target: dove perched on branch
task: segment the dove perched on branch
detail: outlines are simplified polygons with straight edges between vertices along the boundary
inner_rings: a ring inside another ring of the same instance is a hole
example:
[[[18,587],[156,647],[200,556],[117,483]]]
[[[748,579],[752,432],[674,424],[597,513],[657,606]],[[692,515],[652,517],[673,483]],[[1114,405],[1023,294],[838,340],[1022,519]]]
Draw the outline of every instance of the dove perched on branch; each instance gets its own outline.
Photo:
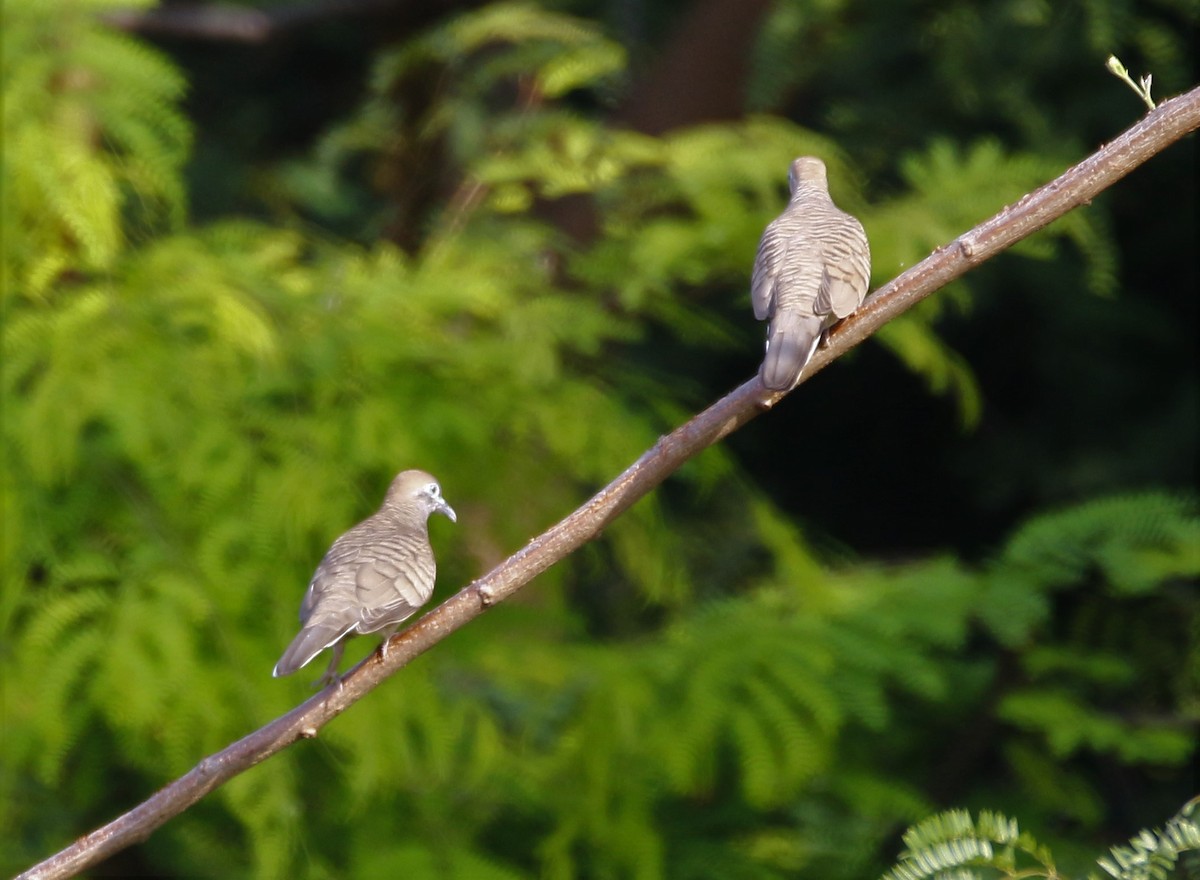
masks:
[[[766,354],[759,373],[765,388],[779,391],[790,390],[811,358],[824,331],[860,307],[866,294],[870,272],[870,252],[864,229],[857,219],[837,208],[829,196],[826,166],[816,157],[795,158],[789,169],[790,202],[784,212],[766,227],[756,255],[751,284],[751,297],[756,319],[770,319]]]
[[[395,476],[380,510],[339,537],[323,558],[311,580],[299,611],[302,628],[276,665],[272,674],[277,677],[294,673],[326,648],[333,647],[330,665],[318,683],[325,684],[338,680],[337,672],[346,636],[383,631],[382,655],[386,656],[387,638],[431,596],[437,568],[428,536],[427,520],[432,513],[441,513],[456,522],[456,513],[443,498],[437,479],[420,470],[406,470]]]

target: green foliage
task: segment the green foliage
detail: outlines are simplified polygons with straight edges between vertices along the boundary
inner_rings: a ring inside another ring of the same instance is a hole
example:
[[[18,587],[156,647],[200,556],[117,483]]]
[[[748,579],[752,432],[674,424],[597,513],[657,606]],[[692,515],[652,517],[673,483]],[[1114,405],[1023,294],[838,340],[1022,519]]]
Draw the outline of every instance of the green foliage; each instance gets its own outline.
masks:
[[[864,194],[859,159],[838,136],[766,115],[650,137],[606,126],[581,108],[621,88],[626,52],[597,25],[524,3],[486,6],[377,57],[372,95],[352,117],[327,132],[309,158],[278,163],[260,172],[279,222],[227,217],[201,228],[187,224],[182,170],[192,135],[178,108],[185,81],[164,58],[96,23],[104,4],[22,3],[5,6],[4,316],[0,373],[0,665],[5,745],[0,757],[0,867],[20,869],[297,702],[307,683],[270,680],[268,670],[293,631],[303,584],[329,540],[375,506],[393,471],[412,463],[436,472],[461,516],[459,528],[434,523],[443,594],[477,575],[584,499],[681,419],[706,389],[678,363],[738,353],[744,335],[720,310],[740,297],[761,226],[779,210],[787,160],[808,151],[827,158],[838,202],[862,214],[875,247],[877,283],[1061,168],[1059,159],[988,139],[927,136],[893,149],[895,191]],[[969,564],[948,551],[889,562],[857,558],[770,501],[727,449],[713,449],[615,523],[603,539],[417,663],[308,742],[236,779],[131,853],[130,872],[194,876],[697,877],[865,876],[896,830],[939,807],[948,773],[965,801],[1019,806],[1029,828],[1093,839],[1105,828],[1108,779],[1118,774],[1176,773],[1196,754],[1199,525],[1194,498],[1166,492],[1121,493],[1029,518],[989,561]],[[973,424],[985,399],[970,364],[935,333],[945,297],[892,324],[879,339]],[[939,867],[967,870],[975,858],[1043,857],[1009,819],[959,816],[919,827],[909,849],[934,848]],[[1117,265],[1104,219],[1070,217],[1021,250],[1044,266],[1073,244],[1093,292],[1110,293]],[[422,178],[421,150],[437,147],[456,172],[449,196],[410,209],[396,244],[380,240],[398,208],[356,176],[365,166],[384,192]],[[569,236],[545,219],[546,206],[586,199],[594,233]],[[825,467],[797,437],[770,454]],[[310,220],[354,226],[354,242],[318,230]],[[409,98],[433,73],[440,90],[426,104]],[[951,292],[961,317],[970,286]],[[877,500],[904,517],[902,498]]]
[[[874,266],[904,269],[941,246],[1059,174],[1064,166],[1056,156],[1007,155],[996,140],[984,139],[976,142],[965,155],[949,140],[934,140],[923,153],[906,156],[899,166],[909,192],[868,213],[871,235]],[[966,311],[966,298],[952,295],[971,283],[967,280],[953,282],[947,295],[926,301],[902,320],[890,322],[875,336],[910,369],[923,376],[933,393],[949,393],[957,401],[963,427],[975,427],[981,415],[982,395],[966,361],[938,338],[931,328],[950,303]],[[1062,238],[1074,244],[1087,261],[1087,283],[1092,292],[1108,296],[1115,290],[1116,270],[1111,237],[1102,215],[1074,212],[1012,248],[1011,253],[1045,261],[1056,257],[1055,241]]]
[[[605,79],[623,73],[626,60],[622,47],[602,34],[601,29],[585,20],[555,13],[526,2],[503,2],[490,5],[472,14],[460,16],[391,54],[378,71],[376,89],[383,93],[394,85],[395,79],[428,62],[457,66],[463,103],[452,103],[442,118],[457,125],[472,117],[477,121],[489,114],[480,99],[499,83],[518,77],[532,77],[536,92],[548,98],[557,98],[579,88],[594,87]],[[480,65],[467,60],[499,44],[506,48]]]
[[[1200,520],[1193,499],[1154,493],[1100,500],[1058,514],[1040,518],[1023,527],[1010,542],[1003,559],[1004,566],[1043,578],[1047,587],[1076,583],[1095,573],[1117,593],[1135,596],[1150,591],[1164,581],[1193,574],[1200,569]]]
[[[1120,880],[1167,880],[1175,875],[1176,867],[1186,863],[1185,876],[1191,876],[1199,862],[1194,854],[1200,852],[1200,825],[1195,818],[1200,798],[1196,798],[1184,805],[1178,814],[1170,819],[1163,830],[1144,830],[1131,839],[1128,846],[1116,846],[1111,849],[1111,858],[1102,858],[1097,861],[1108,874]]]
[[[1049,850],[1026,832],[1020,831],[1016,820],[984,810],[974,819],[966,810],[949,810],[930,817],[907,830],[904,835],[905,848],[898,863],[883,875],[883,880],[951,880],[987,877],[1021,878],[1030,877],[1065,878],[1071,876],[1057,871]],[[1193,817],[1200,799],[1192,799],[1160,830],[1144,830],[1130,840],[1130,846],[1113,846],[1110,857],[1099,858],[1098,863],[1110,875],[1121,880],[1165,880],[1177,876],[1176,868],[1188,854],[1200,851],[1200,827]]]
[[[1118,628],[1088,612],[1082,612],[1072,633],[1065,634],[1060,644],[1024,652],[1023,663],[1030,680],[1029,686],[1006,695],[997,712],[1012,725],[1044,736],[1051,753],[1060,760],[1080,750],[1115,751],[1125,762],[1178,763],[1195,750],[1195,733],[1169,717],[1158,723],[1140,719],[1136,710],[1147,674],[1185,700],[1194,687],[1194,655],[1181,664],[1177,655],[1162,649],[1164,633],[1173,630],[1180,644],[1188,644],[1188,629],[1162,620],[1158,626]],[[1200,573],[1200,520],[1194,500],[1155,493],[1097,501],[1036,519],[1017,532],[998,561],[996,586],[1006,594],[1033,589],[1044,594],[1088,585],[1102,593],[1131,598],[1155,594],[1165,597],[1164,617],[1174,608],[1187,620],[1195,607],[1184,585]],[[992,617],[1009,643],[1020,636],[1003,631],[1017,619],[1008,608]],[[1133,666],[1128,657],[1156,657],[1154,671]],[[1125,693],[1121,712],[1113,712],[1109,704],[1114,693]],[[1098,607],[1107,604],[1103,597],[1095,597]]]
[[[975,820],[965,810],[952,810],[935,815],[908,829],[903,838],[905,846],[900,862],[883,876],[883,880],[920,880],[927,877],[943,880],[981,877],[980,873],[965,869],[984,866],[993,869],[999,877],[1058,877],[1057,870],[1048,850],[1027,833],[1021,833],[1016,820],[983,810]]]
[[[905,156],[899,167],[910,194],[891,201],[878,214],[879,238],[883,246],[873,247],[873,258],[883,266],[910,266],[935,248],[950,242],[961,232],[976,225],[1062,172],[1063,164],[1057,157],[1007,153],[995,139],[978,140],[965,152],[947,139],[935,140],[922,153]],[[1089,285],[1095,293],[1111,294],[1115,286],[1115,269],[1110,238],[1096,214],[1072,212],[1039,234],[1025,239],[1011,249],[1011,253],[1045,260],[1054,256],[1053,239],[1062,237],[1074,243],[1089,261]],[[920,230],[921,237],[900,234],[903,229]]]
[[[109,271],[126,248],[129,235],[161,222],[177,224],[183,220],[185,197],[180,173],[190,146],[190,129],[177,107],[186,83],[173,65],[143,44],[98,26],[94,15],[108,6],[130,7],[126,3],[56,4],[51,14],[44,3],[18,2],[6,4],[3,43],[4,172],[0,185],[3,190],[3,259],[6,291],[20,291],[28,297],[46,296],[59,278],[69,272]]]
[[[984,4],[942,3],[932,7],[914,0],[889,4],[885,9],[857,0],[792,1],[775,4],[760,34],[749,92],[756,107],[775,107],[795,93],[806,95],[813,125],[830,131],[881,170],[890,166],[885,153],[899,145],[908,150],[925,143],[929,132],[958,128],[976,134],[1002,131],[1005,137],[1026,142],[1036,151],[1056,153],[1078,147],[1073,135],[1116,105],[1132,120],[1138,107],[1103,70],[1105,58],[1115,53],[1140,71],[1152,71],[1159,94],[1175,94],[1191,86],[1193,74],[1189,61],[1188,26],[1196,23],[1196,6],[1183,0],[1144,8],[1125,0],[1078,3],[1068,8],[1033,2]],[[1067,98],[1062,103],[1046,102],[1045,94],[1052,89]],[[885,144],[873,133],[885,130],[890,134]]]

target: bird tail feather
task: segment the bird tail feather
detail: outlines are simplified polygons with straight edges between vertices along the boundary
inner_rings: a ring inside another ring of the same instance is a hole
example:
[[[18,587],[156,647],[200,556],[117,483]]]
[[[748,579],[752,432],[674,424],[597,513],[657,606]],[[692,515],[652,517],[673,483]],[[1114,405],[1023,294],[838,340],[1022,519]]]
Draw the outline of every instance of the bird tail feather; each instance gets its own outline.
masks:
[[[336,642],[345,634],[346,630],[327,625],[316,624],[304,627],[290,644],[274,668],[273,677],[288,676],[306,665],[323,650]]]
[[[772,319],[768,333],[767,351],[760,369],[760,378],[767,389],[779,391],[790,390],[797,382],[803,369],[815,352],[823,327],[821,319],[814,315],[800,315],[785,312],[777,315]]]

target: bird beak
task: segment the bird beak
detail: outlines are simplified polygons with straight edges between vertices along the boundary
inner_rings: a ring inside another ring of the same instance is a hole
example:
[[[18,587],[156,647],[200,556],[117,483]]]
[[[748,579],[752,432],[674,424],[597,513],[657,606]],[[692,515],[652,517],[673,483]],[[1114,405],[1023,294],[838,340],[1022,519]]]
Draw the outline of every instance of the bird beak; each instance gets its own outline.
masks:
[[[453,522],[457,523],[457,517],[455,512],[451,506],[442,499],[434,511],[442,513]]]

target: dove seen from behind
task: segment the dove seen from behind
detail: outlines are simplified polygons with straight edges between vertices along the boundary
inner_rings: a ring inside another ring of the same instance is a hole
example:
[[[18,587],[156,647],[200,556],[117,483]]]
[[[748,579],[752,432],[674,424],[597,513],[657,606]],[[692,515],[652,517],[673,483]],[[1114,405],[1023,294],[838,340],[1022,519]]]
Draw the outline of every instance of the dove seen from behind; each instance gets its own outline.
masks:
[[[816,157],[795,158],[789,169],[790,202],[784,212],[766,227],[757,251],[751,282],[751,295],[755,318],[769,321],[766,355],[760,368],[761,383],[770,390],[785,391],[795,386],[805,365],[812,358],[823,331],[861,306],[869,285],[870,255],[866,233],[858,220],[838,208],[829,196],[826,166]]]
[[[420,470],[406,470],[394,477],[380,510],[339,537],[323,558],[311,580],[300,609],[301,630],[274,667],[275,678],[296,672],[326,648],[333,647],[330,665],[318,683],[327,684],[336,680],[345,638],[352,634],[383,633],[382,654],[386,656],[387,638],[431,597],[437,568],[428,536],[428,517],[439,512],[456,522],[456,513],[443,498],[437,479]]]

